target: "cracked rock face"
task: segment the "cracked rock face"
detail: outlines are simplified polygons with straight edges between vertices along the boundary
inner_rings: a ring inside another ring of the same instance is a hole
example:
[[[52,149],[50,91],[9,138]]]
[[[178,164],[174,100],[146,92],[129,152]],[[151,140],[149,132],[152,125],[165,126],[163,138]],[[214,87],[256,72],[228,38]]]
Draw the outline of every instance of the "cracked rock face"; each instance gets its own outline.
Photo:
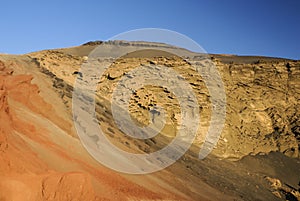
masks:
[[[226,86],[227,98],[227,110],[226,127],[223,132],[223,137],[227,141],[221,140],[219,144],[220,153],[224,152],[227,156],[240,157],[249,154],[267,153],[271,151],[280,151],[291,157],[299,157],[299,138],[296,130],[299,126],[300,109],[300,62],[284,61],[277,61],[275,62],[264,62],[249,64],[225,64],[221,62],[216,63],[223,77],[223,80]]]
[[[272,151],[279,151],[290,157],[299,157],[300,129],[300,61],[259,57],[241,57],[229,55],[213,55],[213,61],[222,78],[226,94],[226,115],[225,124],[219,140],[213,152],[217,156],[222,158],[239,159],[247,155],[252,155],[268,153]],[[204,81],[203,76],[196,72],[192,66],[201,56],[194,55],[193,57],[183,59],[177,56],[164,54],[158,55],[143,52],[120,58],[114,61],[110,68],[105,71],[102,77],[98,79],[97,91],[98,103],[101,107],[106,107],[106,111],[110,111],[110,106],[104,106],[99,99],[111,100],[113,91],[123,76],[130,76],[130,71],[141,66],[154,65],[160,65],[175,70],[191,86],[198,100],[200,116],[199,128],[194,144],[199,145],[203,144],[211,120],[211,96]],[[129,112],[134,122],[140,126],[146,126],[156,117],[151,116],[154,107],[160,107],[165,109],[166,124],[160,134],[171,138],[176,136],[181,115],[178,100],[174,94],[165,87],[148,85],[140,88],[132,93],[129,105]],[[31,55],[45,71],[52,74],[57,84],[55,86],[64,99],[66,104],[70,107],[72,86],[76,77],[79,76],[80,66],[86,59],[86,55],[75,55],[73,50],[59,50],[35,53]],[[95,69],[89,69],[89,75],[80,74],[80,78],[88,75],[90,79],[97,79]],[[106,121],[105,116],[99,113],[100,121]],[[102,62],[107,62],[110,58],[105,58]],[[114,132],[118,128],[109,128]],[[76,51],[80,53],[80,46]]]

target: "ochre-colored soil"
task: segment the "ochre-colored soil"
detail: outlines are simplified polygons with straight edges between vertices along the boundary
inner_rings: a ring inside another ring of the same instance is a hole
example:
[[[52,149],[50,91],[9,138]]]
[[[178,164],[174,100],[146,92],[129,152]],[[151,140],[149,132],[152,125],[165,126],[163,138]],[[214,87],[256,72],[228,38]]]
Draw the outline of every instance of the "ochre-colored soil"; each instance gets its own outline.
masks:
[[[101,80],[98,88],[96,113],[103,129],[107,130],[107,136],[112,143],[125,151],[139,153],[155,151],[166,145],[175,134],[179,111],[176,100],[171,93],[163,88],[155,87],[146,87],[138,90],[131,100],[129,109],[133,118],[140,124],[146,124],[149,120],[148,112],[154,104],[166,107],[168,113],[167,126],[159,137],[148,140],[135,140],[125,136],[116,127],[113,121],[109,103],[110,92],[125,72],[141,64],[146,65],[150,63],[166,65],[182,74],[192,86],[202,107],[200,113],[202,130],[200,129],[195,143],[188,152],[175,163],[162,171],[145,175],[131,175],[119,173],[104,166],[91,157],[82,145],[75,130],[71,110],[73,84],[78,75],[74,74],[85,61],[85,57],[95,48],[96,43],[90,43],[78,47],[37,52],[26,55],[0,55],[0,200],[16,201],[49,200],[57,201],[108,200],[230,200],[296,200],[298,195],[298,184],[300,180],[299,141],[299,113],[300,65],[299,61],[259,57],[238,57],[234,55],[213,55],[213,60],[221,74],[227,95],[227,109],[225,126],[220,139],[212,154],[203,160],[198,160],[199,146],[203,141],[208,125],[211,107],[207,90],[201,76],[196,76],[188,61],[168,55],[151,55],[152,59],[144,56],[150,52],[136,53],[120,59],[113,64],[117,67],[108,70]],[[148,43],[137,44],[149,47]],[[128,48],[136,45],[129,43]]]

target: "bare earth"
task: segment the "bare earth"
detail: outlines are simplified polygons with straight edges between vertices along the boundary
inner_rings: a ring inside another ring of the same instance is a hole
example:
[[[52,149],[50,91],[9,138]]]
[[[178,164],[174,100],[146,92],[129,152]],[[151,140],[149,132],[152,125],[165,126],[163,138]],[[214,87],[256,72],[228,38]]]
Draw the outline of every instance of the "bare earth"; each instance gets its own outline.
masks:
[[[37,52],[26,55],[0,55],[0,193],[0,200],[109,200],[299,200],[300,164],[299,156],[300,126],[300,61],[260,57],[240,57],[232,55],[211,55],[223,79],[227,96],[227,112],[225,126],[220,139],[212,154],[203,160],[198,159],[198,154],[208,128],[211,108],[208,91],[201,77],[197,75],[190,66],[193,59],[185,59],[160,52],[138,52],[118,59],[101,80],[97,89],[97,117],[111,142],[125,151],[136,153],[149,153],[160,149],[170,142],[176,133],[180,110],[176,97],[164,88],[156,87],[146,87],[138,90],[131,100],[129,110],[137,124],[146,126],[149,121],[148,112],[154,104],[165,107],[168,114],[165,127],[156,138],[145,140],[137,140],[124,135],[115,125],[110,109],[111,92],[118,81],[125,73],[136,67],[150,63],[164,65],[177,71],[191,84],[202,107],[200,111],[201,120],[197,138],[189,151],[175,163],[162,171],[145,175],[135,175],[121,174],[102,165],[92,158],[81,144],[73,124],[71,106],[71,100],[74,81],[79,76],[77,72],[87,56],[96,46],[96,42],[77,47]]]

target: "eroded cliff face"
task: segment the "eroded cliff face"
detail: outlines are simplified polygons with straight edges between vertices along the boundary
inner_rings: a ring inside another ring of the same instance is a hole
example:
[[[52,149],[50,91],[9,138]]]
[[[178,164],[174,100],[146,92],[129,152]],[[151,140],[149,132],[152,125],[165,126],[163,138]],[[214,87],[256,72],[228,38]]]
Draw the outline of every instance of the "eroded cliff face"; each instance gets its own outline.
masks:
[[[221,74],[226,93],[226,116],[225,125],[218,143],[213,152],[217,156],[222,158],[239,159],[248,155],[264,154],[273,151],[279,151],[291,157],[299,157],[299,152],[300,78],[300,62],[283,59],[276,59],[260,57],[245,57],[243,62],[243,57],[218,55],[211,58]],[[178,72],[193,89],[197,97],[200,111],[200,125],[197,137],[194,143],[200,146],[204,141],[210,123],[211,111],[210,95],[203,79],[205,75],[201,75],[191,66],[200,60],[196,57],[185,59],[174,56],[149,54],[144,52],[120,58],[113,62],[112,66],[105,72],[103,77],[98,80],[97,95],[100,107],[106,107],[108,114],[98,113],[98,118],[102,121],[112,121],[110,106],[102,102],[104,98],[108,103],[117,84],[123,76],[137,67],[151,65],[159,65],[171,68]],[[173,93],[166,88],[158,86],[147,86],[139,89],[131,97],[129,109],[131,115],[140,126],[148,125],[151,118],[150,110],[157,106],[163,107],[166,111],[166,125],[160,134],[171,138],[176,135],[180,118],[180,109],[178,101]],[[86,61],[83,55],[73,54],[73,50],[62,50],[39,52],[30,55],[39,63],[40,68],[54,76],[54,84],[70,108],[72,86],[77,76],[88,76],[79,73],[81,64]],[[108,123],[111,135],[119,132],[115,125]],[[90,74],[97,75],[97,70],[90,69]],[[78,46],[76,53],[80,52]]]
[[[215,63],[222,77],[226,92],[226,116],[225,125],[217,145],[214,150],[214,154],[222,158],[239,159],[250,154],[252,155],[268,153],[272,151],[279,151],[291,157],[299,157],[299,148],[300,88],[300,62],[286,61],[263,61],[245,64],[227,64],[215,59]],[[164,65],[174,69],[185,78],[187,83],[192,87],[197,97],[200,108],[200,125],[197,138],[194,144],[201,145],[203,142],[210,124],[211,112],[210,95],[201,76],[192,68],[189,63],[179,58],[171,58],[155,57],[153,58],[123,58],[116,62],[106,73],[106,80],[101,80],[98,90],[99,94],[110,99],[113,91],[122,76],[140,65],[148,65],[152,63],[159,65]],[[143,125],[147,125],[150,119],[149,111],[155,106],[160,106],[166,109],[167,115],[166,125],[162,131],[162,134],[170,137],[174,137],[180,120],[180,107],[175,95],[165,87],[147,86],[136,91],[132,96],[129,109],[132,115],[137,121]]]
[[[300,61],[267,61],[259,60],[252,63],[240,64],[232,63],[228,64],[216,60],[216,64],[221,72],[226,89],[227,97],[227,112],[225,128],[217,149],[218,154],[233,157],[241,157],[250,154],[267,153],[271,151],[279,151],[291,157],[299,157],[299,128],[300,124],[299,120],[300,114]]]

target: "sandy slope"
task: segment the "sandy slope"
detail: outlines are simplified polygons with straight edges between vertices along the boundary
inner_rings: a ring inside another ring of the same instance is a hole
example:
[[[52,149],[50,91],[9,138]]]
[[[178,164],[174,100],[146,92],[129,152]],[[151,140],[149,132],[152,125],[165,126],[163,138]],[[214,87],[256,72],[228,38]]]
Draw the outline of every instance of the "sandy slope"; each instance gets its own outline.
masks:
[[[269,155],[253,156],[246,156],[241,161],[234,162],[210,156],[204,160],[198,160],[197,155],[199,147],[195,146],[173,165],[159,172],[147,175],[132,175],[120,174],[101,165],[92,158],[81,145],[74,128],[70,108],[71,86],[76,76],[72,74],[82,63],[82,57],[94,48],[90,46],[86,46],[56,51],[47,51],[31,54],[30,56],[0,55],[0,183],[0,200],[162,200],[292,200],[294,195],[291,187],[297,188],[297,184],[300,180],[300,159],[287,157],[280,153],[273,153]],[[153,149],[158,149],[166,143],[166,138],[160,138],[156,141],[134,142],[115,131],[115,135],[111,138],[112,142],[127,151],[149,152]],[[106,128],[112,127],[111,114],[105,113],[99,113]],[[273,183],[268,178],[280,179],[281,187],[272,187]],[[47,60],[43,60],[44,64],[37,63],[37,59],[46,56]],[[143,95],[143,91],[141,91],[137,100],[138,102]],[[136,107],[132,107],[132,111],[138,111]],[[141,120],[145,116],[139,116]]]

